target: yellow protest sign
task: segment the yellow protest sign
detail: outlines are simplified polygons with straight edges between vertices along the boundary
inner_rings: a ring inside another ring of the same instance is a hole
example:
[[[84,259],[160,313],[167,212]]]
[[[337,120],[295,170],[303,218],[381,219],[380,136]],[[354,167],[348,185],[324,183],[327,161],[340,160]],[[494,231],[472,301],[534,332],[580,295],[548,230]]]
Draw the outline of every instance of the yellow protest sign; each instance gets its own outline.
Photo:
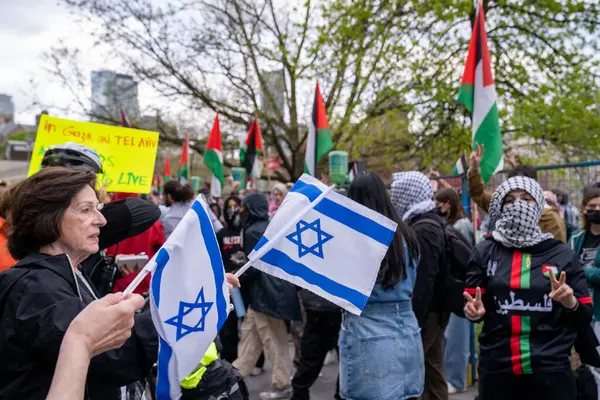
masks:
[[[86,122],[79,122],[43,115],[40,121],[29,168],[29,176],[37,172],[40,168],[45,150],[50,146],[72,142],[78,143],[97,150],[102,162],[103,173],[98,175],[99,183],[104,184],[108,183],[107,192],[150,193],[158,144],[158,133],[149,131],[126,128]]]

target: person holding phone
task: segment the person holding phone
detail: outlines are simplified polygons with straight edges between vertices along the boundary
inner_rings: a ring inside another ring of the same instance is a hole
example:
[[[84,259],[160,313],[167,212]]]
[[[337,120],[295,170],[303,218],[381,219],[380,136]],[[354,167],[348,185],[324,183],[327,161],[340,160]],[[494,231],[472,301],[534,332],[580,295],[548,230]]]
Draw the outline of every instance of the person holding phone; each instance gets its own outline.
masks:
[[[552,233],[543,233],[539,226],[545,199],[541,187],[535,180],[525,177],[512,177],[496,189],[490,201],[490,217],[495,227],[491,237],[476,246],[467,269],[465,315],[472,322],[485,322],[480,336],[479,391],[480,400],[528,400],[532,399],[559,400],[575,399],[577,390],[575,377],[568,357],[580,330],[590,326],[592,307],[584,272],[579,263],[579,256],[560,241],[554,239]]]

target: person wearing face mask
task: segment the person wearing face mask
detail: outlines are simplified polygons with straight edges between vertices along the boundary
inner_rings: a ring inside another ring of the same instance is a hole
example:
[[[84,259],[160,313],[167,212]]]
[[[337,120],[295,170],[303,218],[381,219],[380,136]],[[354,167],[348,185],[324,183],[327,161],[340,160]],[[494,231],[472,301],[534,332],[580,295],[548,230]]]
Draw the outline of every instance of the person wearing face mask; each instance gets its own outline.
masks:
[[[241,199],[236,196],[231,196],[225,201],[224,214],[224,218],[225,224],[224,228],[217,233],[217,239],[223,260],[224,267],[226,272],[232,272],[239,268],[239,265],[235,262],[239,252],[243,252],[242,228],[241,207]],[[238,323],[238,319],[235,312],[231,312],[228,317],[219,334],[219,338],[223,347],[221,354],[222,358],[232,363],[237,357],[237,348],[239,340]]]
[[[573,235],[570,240],[569,245],[580,256],[580,262],[583,267],[590,289],[591,287],[593,298],[593,309],[594,331],[600,339],[600,252],[598,251],[600,247],[600,188],[591,188],[586,191],[582,204],[583,229]]]
[[[527,399],[564,400],[576,398],[576,381],[569,359],[570,352],[581,332],[589,327],[592,315],[592,307],[584,272],[579,263],[579,256],[549,233],[543,233],[539,226],[544,204],[544,194],[538,182],[526,177],[512,177],[496,188],[490,202],[490,215],[495,227],[491,236],[476,246],[467,269],[464,312],[467,318],[474,322],[485,321],[479,340],[480,353],[479,372],[479,395],[481,400]]]
[[[445,341],[444,356],[444,370],[448,384],[448,393],[453,394],[466,391],[467,387],[467,371],[469,352],[470,326],[470,322],[454,314],[451,314],[444,336]],[[467,239],[470,244],[474,244],[473,226],[471,222],[467,217],[458,194],[456,190],[452,188],[444,188],[436,192],[435,197],[436,206],[440,214],[445,220],[449,224]]]

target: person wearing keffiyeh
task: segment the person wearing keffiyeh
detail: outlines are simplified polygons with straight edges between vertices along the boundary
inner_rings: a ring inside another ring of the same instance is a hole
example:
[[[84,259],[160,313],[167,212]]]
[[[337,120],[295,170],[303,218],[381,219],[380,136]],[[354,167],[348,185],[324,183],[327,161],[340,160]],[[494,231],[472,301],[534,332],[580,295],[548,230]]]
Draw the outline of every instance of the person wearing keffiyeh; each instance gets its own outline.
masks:
[[[545,203],[543,191],[534,179],[519,176],[508,179],[496,189],[490,200],[490,217],[495,226],[491,236],[476,246],[467,269],[465,316],[473,322],[485,321],[480,335],[479,394],[481,400],[511,399],[515,400],[544,399],[566,400],[576,398],[576,380],[569,361],[569,354],[581,330],[590,328],[592,309],[585,276],[577,255],[563,243],[554,239],[552,234],[542,232],[539,223]]]
[[[444,221],[437,213],[430,181],[424,174],[415,171],[394,174],[391,189],[391,201],[401,219],[407,223],[415,232],[419,243],[421,257],[417,269],[417,276],[412,296],[413,309],[421,329],[425,359],[425,385],[422,399],[448,399],[448,389],[443,368],[444,363],[443,344],[444,332],[450,316],[444,307],[443,290],[443,275],[439,271],[445,271],[446,265]]]

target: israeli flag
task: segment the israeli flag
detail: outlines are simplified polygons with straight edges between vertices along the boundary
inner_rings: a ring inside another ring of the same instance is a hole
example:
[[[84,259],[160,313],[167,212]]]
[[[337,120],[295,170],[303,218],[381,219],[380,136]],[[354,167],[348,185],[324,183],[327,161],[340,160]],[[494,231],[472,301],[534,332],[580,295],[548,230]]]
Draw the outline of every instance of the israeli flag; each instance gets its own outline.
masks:
[[[333,191],[316,179],[306,174],[301,177],[288,194],[259,242],[248,258],[255,268],[309,290],[327,299],[348,311],[359,315],[366,304],[375,283],[381,264],[397,228],[397,224],[388,218]]]
[[[179,399],[181,395],[180,382],[196,368],[227,318],[229,309],[229,292],[220,251],[210,219],[206,202],[199,195],[191,207],[161,249],[149,263],[156,266],[151,283],[151,308],[153,321],[159,335],[158,371],[156,393],[158,400]]]

